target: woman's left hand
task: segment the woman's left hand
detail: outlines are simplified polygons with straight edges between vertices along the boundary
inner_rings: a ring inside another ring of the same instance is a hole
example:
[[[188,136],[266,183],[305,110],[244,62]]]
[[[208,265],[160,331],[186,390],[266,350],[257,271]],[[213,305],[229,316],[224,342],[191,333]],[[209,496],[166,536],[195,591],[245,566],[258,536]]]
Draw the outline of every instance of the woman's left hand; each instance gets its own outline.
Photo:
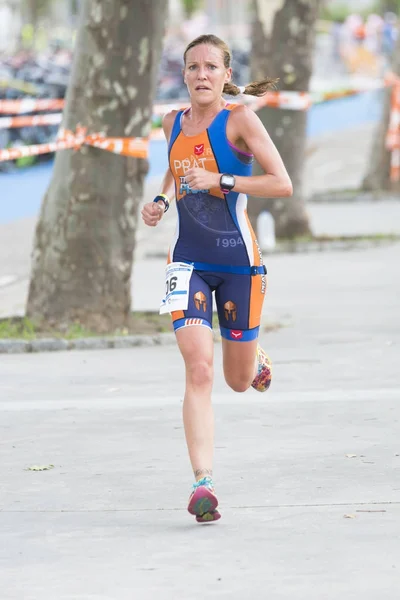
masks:
[[[196,190],[208,190],[212,188],[219,188],[219,184],[221,175],[207,170],[203,168],[195,167],[191,167],[185,174],[185,179],[190,188]]]

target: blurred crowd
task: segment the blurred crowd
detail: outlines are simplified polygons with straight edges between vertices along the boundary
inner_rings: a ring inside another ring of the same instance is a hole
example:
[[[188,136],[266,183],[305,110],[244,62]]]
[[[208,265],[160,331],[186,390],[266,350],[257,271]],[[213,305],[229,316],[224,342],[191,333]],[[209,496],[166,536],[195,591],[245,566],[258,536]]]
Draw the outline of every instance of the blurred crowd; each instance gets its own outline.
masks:
[[[35,52],[28,50],[23,50],[11,56],[0,56],[0,99],[9,100],[15,100],[29,97],[49,99],[64,99],[69,78],[72,56],[72,51],[56,44],[51,44],[47,49],[41,52]],[[10,148],[15,146],[41,144],[54,140],[57,134],[58,126],[52,125],[44,125],[4,129],[0,127],[0,148]],[[39,160],[49,160],[47,155],[42,158],[30,158],[18,160],[16,164],[0,162],[0,171],[8,170],[14,166],[23,166]],[[3,113],[1,117],[9,116]]]
[[[399,30],[399,19],[393,12],[384,15],[370,14],[365,20],[358,14],[349,15],[344,21],[335,21],[329,24],[328,32],[331,39],[332,58],[344,73],[366,73],[375,76],[380,76],[391,60]],[[0,55],[0,98],[17,98],[29,90],[37,97],[64,98],[70,72],[72,57],[72,49],[61,43],[53,42],[42,51],[22,50],[12,56]],[[186,90],[182,80],[182,56],[188,40],[195,35],[195,31],[185,30],[192,25],[188,22],[181,24],[180,28],[170,30],[165,40],[159,72],[157,91],[157,100],[176,100],[186,97]],[[234,80],[239,86],[247,83],[250,76],[249,72],[250,42],[243,40],[235,40],[231,45],[233,57],[233,68]],[[325,59],[317,50],[316,59],[324,63]],[[4,82],[14,82],[8,87]]]
[[[382,75],[389,65],[394,51],[399,30],[399,20],[396,14],[388,12],[383,16],[376,14],[371,14],[365,19],[358,14],[349,15],[345,20],[332,23],[331,29],[333,58],[340,63],[344,71],[351,73],[360,73],[375,76]]]
[[[24,49],[10,56],[6,55],[0,56],[0,80],[2,84],[0,90],[0,97],[4,99],[16,99],[30,90],[35,97],[58,98],[64,97],[69,78],[73,50],[61,47],[56,44],[51,44],[46,50],[39,52]]]
[[[12,55],[0,55],[0,99],[12,100],[30,97],[52,99],[64,99],[66,92],[71,69],[73,50],[64,43],[52,41],[45,49],[38,51],[23,49]],[[171,30],[165,41],[159,71],[156,101],[161,102],[181,100],[188,97],[182,76],[183,56],[191,31]],[[41,144],[55,139],[58,129],[56,125],[0,129],[0,148],[9,148],[15,146]],[[233,64],[236,84],[241,85],[247,81],[249,53],[242,48],[233,48]],[[0,170],[8,170],[13,165],[0,162]],[[24,160],[19,161],[25,165],[30,161]],[[47,156],[35,160],[47,160]]]
[[[374,77],[382,77],[390,62],[399,32],[399,18],[393,13],[388,13],[382,16],[371,14],[365,19],[354,13],[342,21],[327,22],[326,27],[318,30],[314,70],[317,77],[326,77],[326,73],[344,75],[361,74]],[[40,51],[23,49],[11,56],[0,55],[0,99],[15,99],[28,97],[61,99],[65,97],[71,67],[73,51],[71,45],[60,41],[53,41]],[[204,30],[203,24],[193,20],[180,23],[176,28],[170,28],[164,43],[162,58],[159,70],[156,101],[161,102],[183,100],[187,98],[187,93],[182,76],[183,54],[188,41],[197,35],[199,31]],[[28,145],[44,143],[56,137],[58,126],[41,126],[9,129],[0,129],[0,147],[4,148],[24,144]],[[237,85],[245,85],[250,79],[251,36],[247,34],[246,39],[229,40],[232,52],[233,79]],[[0,170],[9,167],[0,162]]]
[[[11,56],[0,55],[0,98],[7,99],[14,99],[31,92],[35,97],[64,98],[69,77],[72,60],[72,50],[52,44],[49,48],[41,52],[34,52],[30,50],[22,50]],[[186,44],[181,37],[176,38],[171,35],[166,40],[163,51],[159,72],[157,90],[157,100],[174,100],[181,99],[186,96],[186,89],[182,78],[183,54]],[[235,46],[232,50],[233,56],[233,66],[235,77],[235,81],[239,86],[246,82],[249,65],[249,53],[241,48]]]

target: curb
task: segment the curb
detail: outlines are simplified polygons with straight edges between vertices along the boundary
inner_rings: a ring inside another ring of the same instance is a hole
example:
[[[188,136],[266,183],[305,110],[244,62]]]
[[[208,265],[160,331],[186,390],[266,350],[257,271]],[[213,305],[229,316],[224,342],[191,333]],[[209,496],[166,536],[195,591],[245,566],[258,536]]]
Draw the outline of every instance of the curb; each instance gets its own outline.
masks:
[[[0,339],[0,354],[31,353],[63,351],[80,350],[90,350],[113,349],[131,348],[135,347],[169,345],[175,342],[175,336],[172,332],[153,335],[133,335],[121,337],[101,337],[79,338],[71,340],[67,340],[62,338],[45,338],[28,341],[19,339]]]
[[[170,332],[153,335],[133,335],[121,337],[101,337],[79,338],[72,340],[68,340],[61,338],[45,338],[28,341],[19,339],[0,339],[0,354],[15,354],[80,350],[127,349],[137,347],[164,346],[172,345],[176,343],[175,333]],[[218,330],[213,330],[214,341],[220,341],[220,334]]]

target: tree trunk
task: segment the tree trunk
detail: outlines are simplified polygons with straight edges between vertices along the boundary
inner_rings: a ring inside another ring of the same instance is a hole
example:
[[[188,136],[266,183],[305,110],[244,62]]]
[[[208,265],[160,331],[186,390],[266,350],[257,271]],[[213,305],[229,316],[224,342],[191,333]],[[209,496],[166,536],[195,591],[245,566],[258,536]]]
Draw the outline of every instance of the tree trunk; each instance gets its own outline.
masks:
[[[83,145],[79,151],[64,150],[57,153],[51,182],[43,201],[34,243],[32,271],[27,307],[29,317],[57,326],[75,322],[100,332],[111,331],[126,324],[131,305],[130,284],[139,203],[142,196],[144,179],[148,166],[147,160],[126,157]],[[67,93],[63,127],[75,131],[78,124],[88,128],[88,133],[102,132],[111,137],[143,137],[149,135],[153,101],[168,4],[163,0],[136,0],[84,0],[82,8],[72,71]]]
[[[308,91],[311,74],[315,35],[315,25],[319,0],[253,0],[254,11],[253,30],[253,45],[251,69],[253,81],[268,76],[279,79],[278,87],[280,91]],[[254,228],[258,214],[267,209],[274,218],[277,238],[289,238],[310,233],[309,219],[306,211],[302,185],[306,145],[306,131],[307,113],[303,111],[286,110],[267,107],[257,113],[271,136],[281,155],[293,183],[294,192],[292,198],[276,199],[250,198],[248,212]],[[262,172],[259,165],[255,165],[255,175]]]
[[[386,136],[388,129],[390,117],[392,88],[388,88],[384,94],[384,105],[382,119],[378,126],[371,153],[370,159],[368,163],[369,167],[368,171],[363,181],[362,189],[366,191],[371,191],[375,192],[391,190],[400,191],[400,182],[391,182],[390,175],[391,153],[386,147]],[[400,77],[400,36],[398,36],[395,52],[393,58],[392,70],[396,75]]]

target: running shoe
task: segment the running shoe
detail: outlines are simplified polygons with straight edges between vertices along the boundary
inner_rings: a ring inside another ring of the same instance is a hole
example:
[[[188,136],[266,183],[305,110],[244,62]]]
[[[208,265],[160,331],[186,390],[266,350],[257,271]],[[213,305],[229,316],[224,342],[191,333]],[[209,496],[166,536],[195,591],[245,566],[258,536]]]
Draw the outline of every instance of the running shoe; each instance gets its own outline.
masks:
[[[218,520],[221,515],[216,509],[218,505],[218,501],[214,491],[213,483],[211,477],[205,477],[193,484],[193,490],[189,499],[188,510],[190,514],[195,515],[198,522],[208,522]]]
[[[259,344],[257,346],[258,372],[251,385],[255,389],[260,392],[266,392],[270,386],[271,382],[272,370],[271,361]]]

